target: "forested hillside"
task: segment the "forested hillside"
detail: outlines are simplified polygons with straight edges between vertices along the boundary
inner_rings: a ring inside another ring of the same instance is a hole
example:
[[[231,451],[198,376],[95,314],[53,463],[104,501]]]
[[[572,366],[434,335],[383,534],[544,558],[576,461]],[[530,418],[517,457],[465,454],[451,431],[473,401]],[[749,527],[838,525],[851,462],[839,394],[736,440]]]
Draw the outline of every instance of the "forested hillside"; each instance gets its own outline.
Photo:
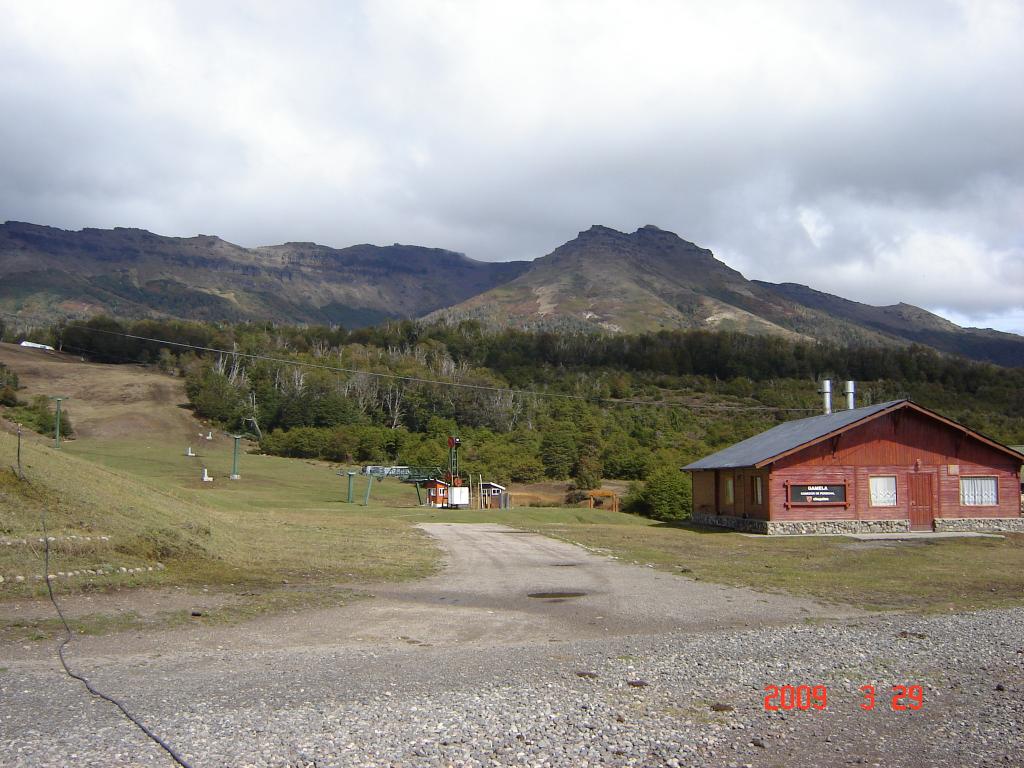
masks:
[[[455,327],[404,322],[357,330],[248,324],[215,326],[174,321],[141,321],[124,325],[106,317],[37,332],[36,338],[99,361],[152,363],[187,377],[187,391],[196,413],[233,429],[259,431],[265,452],[342,461],[440,465],[446,461],[445,436],[458,433],[464,441],[464,466],[500,482],[574,478],[580,487],[593,487],[602,477],[641,481],[657,470],[674,468],[780,422],[818,413],[817,381],[822,377],[859,382],[858,405],[908,397],[1005,443],[1024,443],[1024,371],[943,356],[927,348],[846,347],[724,332],[682,331],[635,335],[560,335],[509,330],[490,334],[471,321]]]

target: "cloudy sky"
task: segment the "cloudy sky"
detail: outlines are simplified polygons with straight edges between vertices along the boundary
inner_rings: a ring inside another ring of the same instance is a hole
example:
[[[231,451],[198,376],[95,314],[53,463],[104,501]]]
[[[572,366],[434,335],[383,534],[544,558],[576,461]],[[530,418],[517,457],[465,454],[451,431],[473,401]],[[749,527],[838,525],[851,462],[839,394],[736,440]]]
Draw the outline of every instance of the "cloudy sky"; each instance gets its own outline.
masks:
[[[870,2],[745,2],[552,0],[205,2],[0,0],[0,217],[68,228],[134,226],[169,235],[215,234],[246,246],[307,239],[331,245],[402,242],[449,248],[488,261],[542,256],[596,222],[629,232],[650,222],[700,244],[751,278],[792,281],[877,305],[907,300],[963,323],[1024,332],[1024,2]]]

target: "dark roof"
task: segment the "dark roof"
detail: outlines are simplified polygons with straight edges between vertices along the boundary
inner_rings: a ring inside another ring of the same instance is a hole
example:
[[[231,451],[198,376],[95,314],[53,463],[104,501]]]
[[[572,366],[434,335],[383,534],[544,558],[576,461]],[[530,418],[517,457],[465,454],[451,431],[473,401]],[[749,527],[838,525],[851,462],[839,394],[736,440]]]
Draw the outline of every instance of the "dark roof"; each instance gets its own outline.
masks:
[[[1006,446],[943,416],[908,400],[904,399],[784,423],[721,451],[682,468],[686,471],[751,467],[761,467],[800,449],[842,432],[851,427],[898,409],[910,409],[942,423],[1024,463],[1024,453]]]
[[[897,400],[884,403],[787,422],[683,467],[684,470],[722,469],[754,466],[787,452],[909,401]]]

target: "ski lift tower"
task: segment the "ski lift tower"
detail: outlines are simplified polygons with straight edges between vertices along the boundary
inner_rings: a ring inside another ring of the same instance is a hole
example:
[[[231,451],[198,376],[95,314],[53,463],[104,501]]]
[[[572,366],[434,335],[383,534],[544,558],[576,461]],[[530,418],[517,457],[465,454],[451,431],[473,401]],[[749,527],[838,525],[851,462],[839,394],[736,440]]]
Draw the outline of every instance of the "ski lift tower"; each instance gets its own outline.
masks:
[[[459,472],[458,461],[458,451],[461,444],[461,439],[450,435],[448,439],[449,455],[449,482],[454,482],[454,478],[458,476]]]
[[[53,396],[49,398],[56,401],[55,422],[55,449],[61,449],[61,426],[62,402],[71,398],[67,396]]]
[[[234,442],[233,447],[233,452],[232,469],[228,479],[233,480],[240,480],[241,478],[239,471],[239,458],[241,442],[242,439],[256,439],[255,436],[249,433],[240,433],[236,434],[228,433],[223,433],[227,436],[232,438]]]
[[[469,488],[462,485],[462,479],[459,473],[458,451],[462,441],[457,437],[449,436],[448,440],[449,452],[449,466],[446,478],[448,482],[447,508],[469,507]]]

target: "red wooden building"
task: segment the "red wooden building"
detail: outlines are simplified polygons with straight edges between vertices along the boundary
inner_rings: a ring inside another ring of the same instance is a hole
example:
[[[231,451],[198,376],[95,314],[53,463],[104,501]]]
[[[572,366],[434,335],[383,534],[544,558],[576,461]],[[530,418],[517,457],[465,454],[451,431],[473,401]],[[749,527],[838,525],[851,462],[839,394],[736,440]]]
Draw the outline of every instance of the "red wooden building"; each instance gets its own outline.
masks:
[[[693,474],[693,519],[697,522],[763,533],[831,533],[981,530],[1024,531],[1019,480],[1024,455],[905,399],[785,423],[683,468]]]
[[[422,483],[422,487],[426,489],[427,505],[436,508],[448,507],[448,492],[449,486],[447,482],[439,479],[430,479]]]

